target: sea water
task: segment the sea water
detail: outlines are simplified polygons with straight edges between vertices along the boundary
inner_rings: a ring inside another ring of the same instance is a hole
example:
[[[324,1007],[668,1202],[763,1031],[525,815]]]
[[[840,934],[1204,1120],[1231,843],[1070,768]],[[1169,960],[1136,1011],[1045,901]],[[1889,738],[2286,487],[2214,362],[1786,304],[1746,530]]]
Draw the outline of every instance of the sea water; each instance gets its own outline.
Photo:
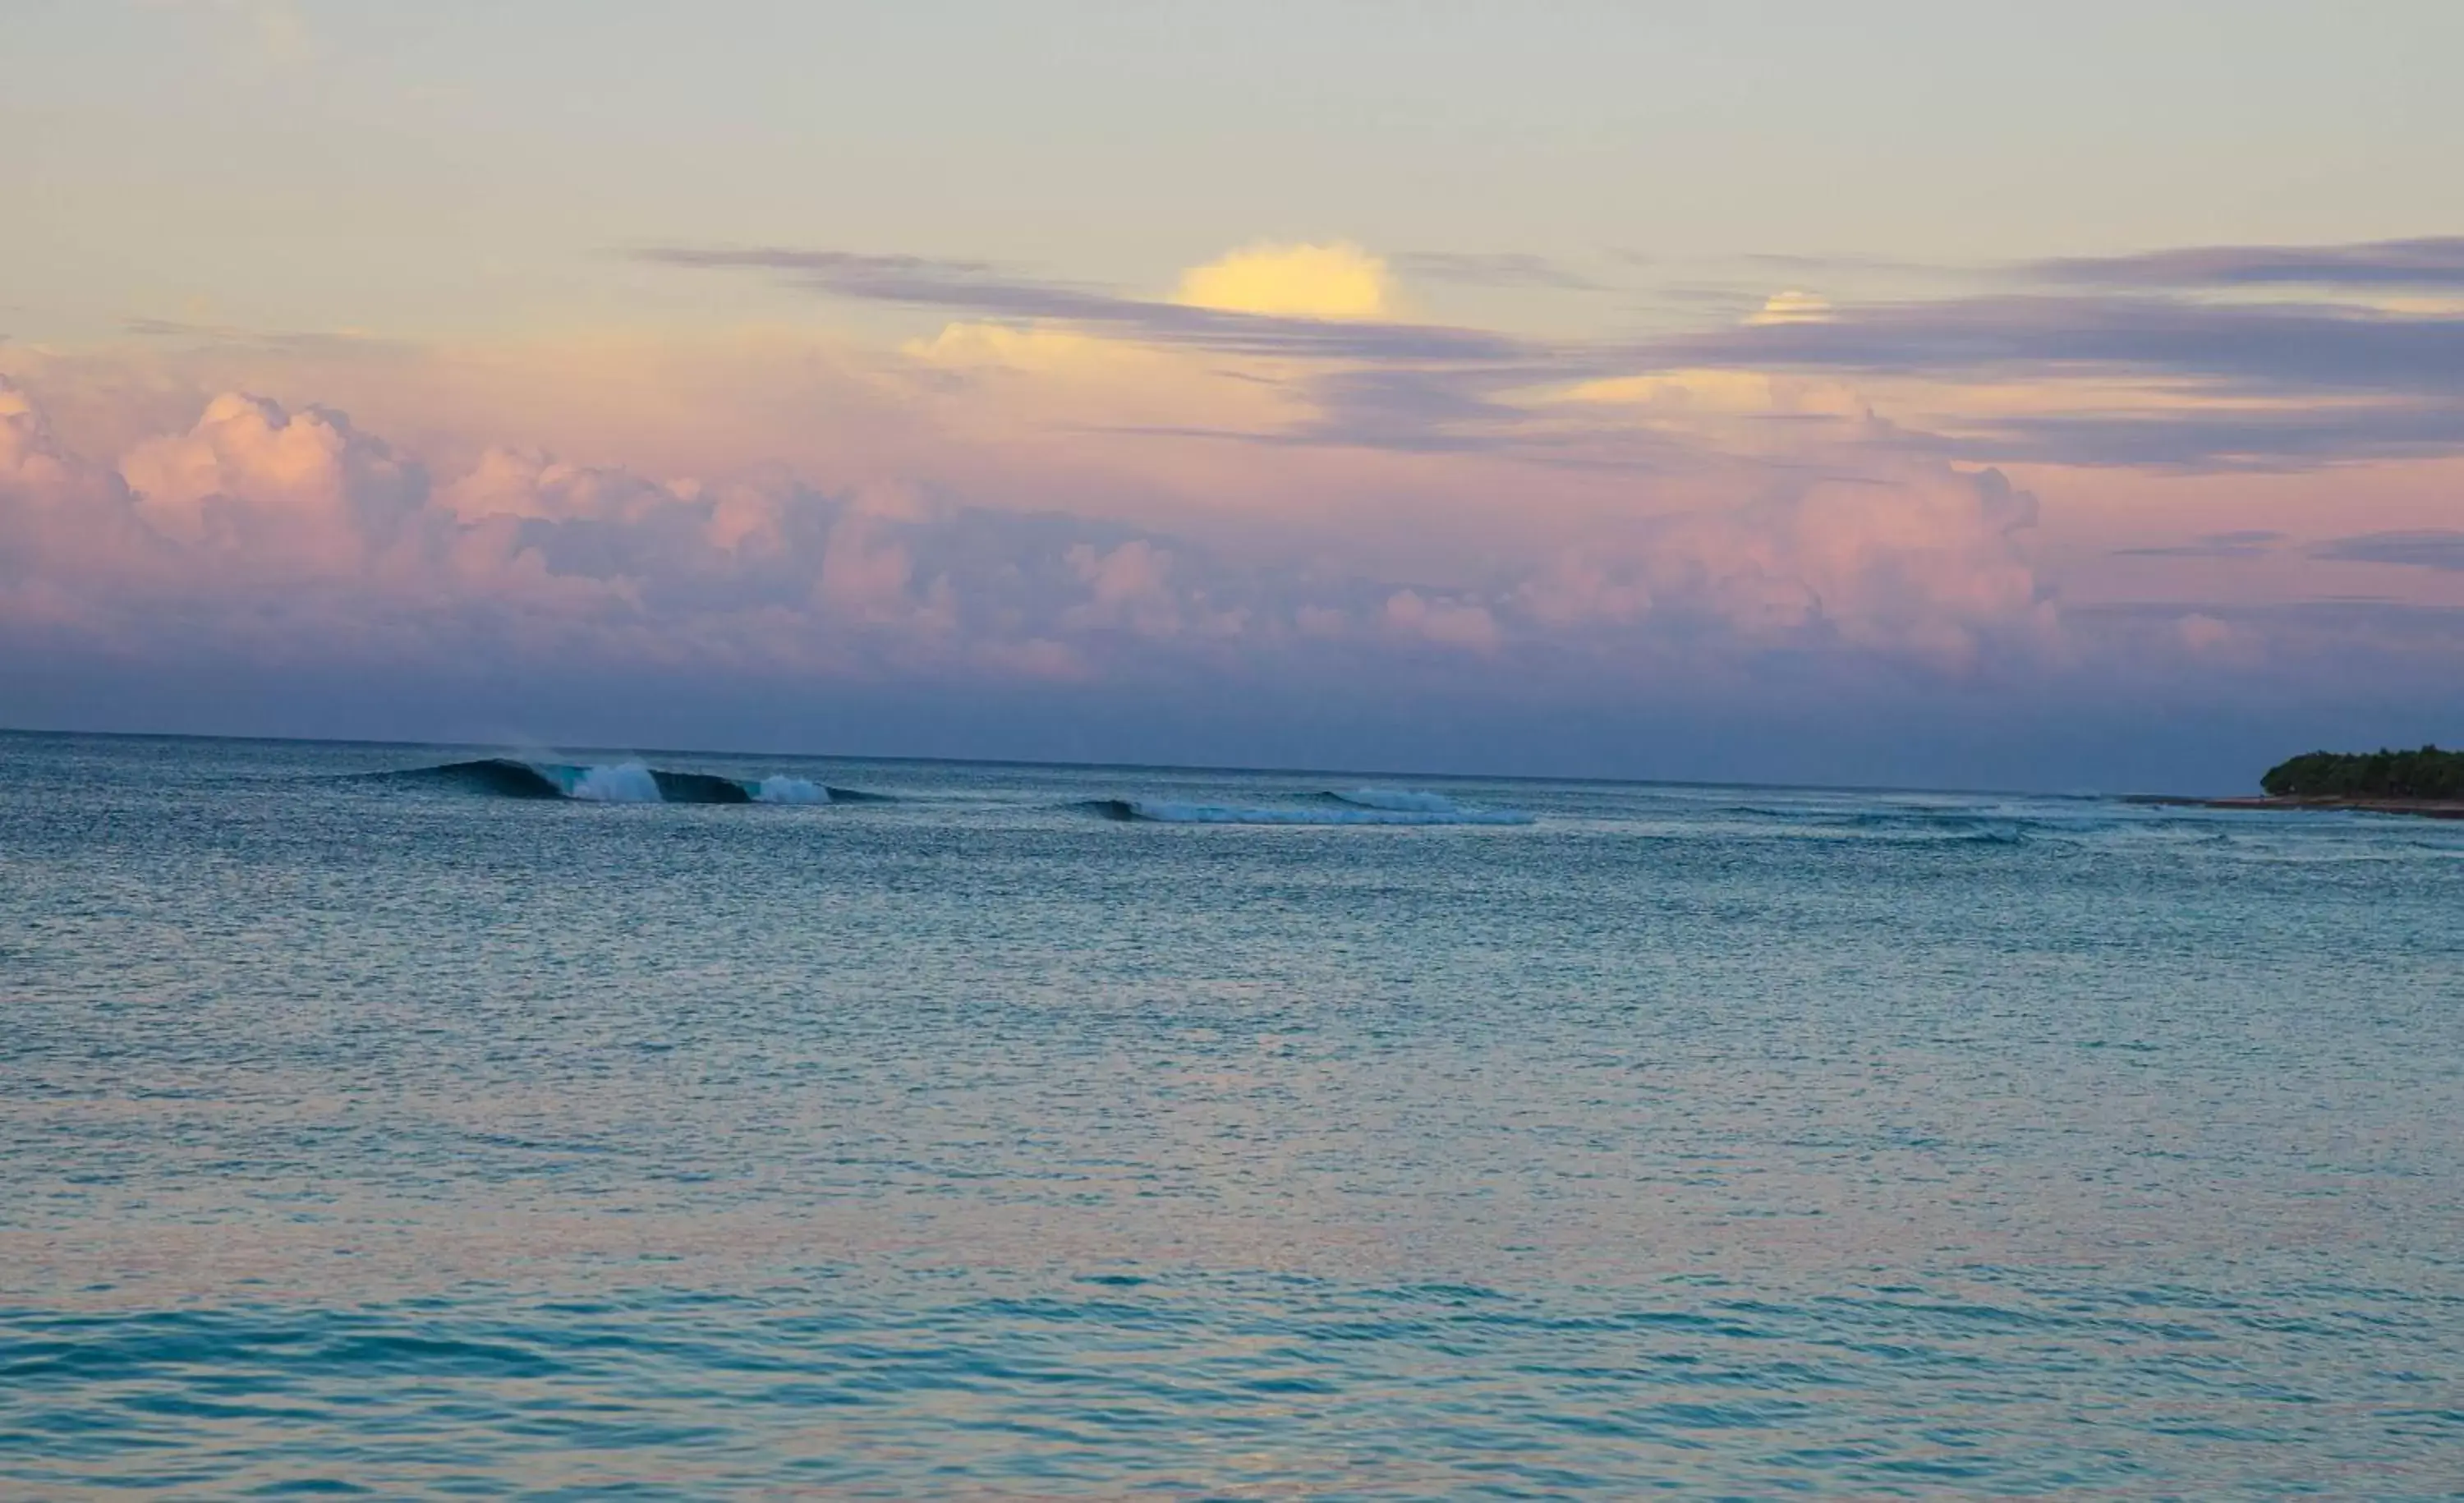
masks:
[[[2464,1471],[2464,827],[2357,815],[2209,812],[2102,801],[550,751],[0,737],[0,1494],[698,1496],[1709,1496],[2456,1497]]]

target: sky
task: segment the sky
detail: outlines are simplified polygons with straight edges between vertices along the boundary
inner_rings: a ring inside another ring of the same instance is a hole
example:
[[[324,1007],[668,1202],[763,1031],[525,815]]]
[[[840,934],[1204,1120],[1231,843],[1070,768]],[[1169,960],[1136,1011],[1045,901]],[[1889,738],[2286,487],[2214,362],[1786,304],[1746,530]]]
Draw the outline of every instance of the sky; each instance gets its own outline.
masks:
[[[2058,790],[2239,790],[2294,751],[2464,739],[2464,8],[2440,0],[2326,4],[1270,4],[351,3],[347,0],[0,0],[0,726]]]

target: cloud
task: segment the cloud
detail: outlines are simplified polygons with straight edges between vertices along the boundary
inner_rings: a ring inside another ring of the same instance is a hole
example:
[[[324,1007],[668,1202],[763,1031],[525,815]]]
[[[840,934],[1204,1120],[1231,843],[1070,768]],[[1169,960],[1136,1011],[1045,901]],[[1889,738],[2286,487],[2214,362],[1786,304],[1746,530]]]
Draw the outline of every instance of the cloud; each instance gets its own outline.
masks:
[[[2449,572],[2464,572],[2464,530],[2431,529],[2425,530],[2378,532],[2332,540],[2310,547],[2308,556],[2317,560],[2398,564]]]
[[[1494,615],[1485,606],[1476,603],[1429,597],[1408,587],[1391,594],[1383,605],[1382,619],[1392,630],[1404,636],[1482,654],[1495,653],[1503,636]]]
[[[2325,304],[2226,304],[2157,297],[2014,295],[1954,299],[1841,306],[1827,319],[1782,321],[1673,337],[1640,345],[1635,355],[1672,365],[1810,368],[1947,377],[2010,372],[2121,372],[2208,381],[2253,392],[2409,392],[2450,397],[2464,395],[2464,317],[2398,315]]]
[[[643,355],[623,421],[543,431],[528,390],[559,387],[558,367],[436,352],[390,365],[219,332],[176,370],[283,370],[282,398],[230,391],[165,412],[174,383],[121,371],[76,378],[59,436],[22,391],[0,409],[0,618],[143,653],[214,645],[252,661],[492,662],[514,674],[655,662],[724,682],[1180,684],[1424,683],[1456,673],[1468,693],[1595,692],[1795,674],[2017,683],[2084,653],[2257,665],[2310,625],[2253,625],[2211,600],[2168,601],[2169,614],[2082,630],[2063,602],[2076,579],[2145,592],[2162,570],[2106,566],[2116,543],[2190,534],[2097,505],[2039,562],[2035,499],[1993,466],[2007,462],[2274,469],[2464,450],[2445,373],[2446,316],[2310,303],[2217,304],[2139,291],[1837,305],[1797,291],[1724,312],[1720,325],[1656,339],[1542,342],[1398,320],[1392,264],[1353,247],[1265,244],[1193,270],[1174,302],[1020,276],[987,262],[825,252],[663,251],[667,264],[779,276],[831,295],[947,307],[962,317],[891,352],[782,333],[728,387],[692,386]],[[2318,529],[2273,506],[2242,526],[2125,555],[2277,561],[2233,573],[2234,589],[2297,588],[2317,562],[2403,563],[2430,571],[2386,586],[2421,596],[2455,567],[2444,534],[2375,533],[2298,549]],[[369,410],[359,397],[412,378],[451,383],[462,405],[443,419],[412,403]],[[705,435],[683,454],[631,445],[635,430]],[[14,355],[8,369],[68,369]]]
[[[652,264],[703,269],[757,269],[802,274],[854,297],[873,296],[885,300],[924,300],[932,289],[946,289],[954,295],[969,286],[1002,286],[1006,281],[992,263],[979,260],[933,257],[905,254],[878,254],[825,250],[654,247],[632,253],[635,258]]]
[[[461,519],[473,522],[493,517],[548,520],[578,519],[636,520],[679,499],[674,493],[620,469],[584,467],[561,462],[546,453],[495,448],[484,452],[474,469],[438,494],[439,504]]]
[[[1747,321],[1755,326],[1826,321],[1831,314],[1831,303],[1818,295],[1797,290],[1787,290],[1771,295]]]
[[[2265,470],[2464,452],[2464,314],[2435,306],[2223,300],[2078,271],[2069,283],[2094,290],[1837,303],[1795,288],[1770,296],[1723,325],[1642,340],[1540,340],[1397,319],[1389,269],[1539,275],[1517,260],[1379,258],[1343,245],[1254,245],[1187,273],[1177,302],[1015,276],[981,262],[825,251],[667,248],[639,254],[671,267],[769,272],[825,296],[945,308],[976,320],[953,329],[1007,329],[1016,362],[1029,365],[1039,341],[1285,364],[1265,377],[1308,396],[1317,414],[1268,426],[1223,424],[1198,403],[1185,419],[1150,411],[1114,425],[1149,434],[1239,438],[1262,444],[1358,446],[1402,453],[1503,453],[1562,464],[1660,465],[1667,462],[1673,410],[1658,402],[1649,444],[1631,424],[1597,410],[1621,386],[1731,371],[1744,380],[1817,377],[1890,383],[1904,412],[1883,416],[1903,446],[1956,461]],[[2033,408],[1963,411],[1961,392],[1981,384],[2035,389]],[[2380,260],[2435,267],[2445,240],[2370,248]],[[1859,395],[1832,406],[1861,416],[1878,404]],[[1735,431],[1705,440],[1714,452],[1733,447]]]
[[[1752,505],[1655,519],[1624,540],[1572,551],[1521,590],[1533,616],[1560,627],[1659,621],[1693,638],[1765,648],[1845,647],[1921,661],[1953,673],[1973,669],[1991,652],[2036,654],[2053,646],[2059,613],[2032,559],[2038,502],[1997,472],[1914,466],[1891,475],[1817,480]]]
[[[827,679],[1024,672],[1089,682],[1180,675],[1195,665],[1230,675],[1334,673],[1330,644],[1357,668],[1432,649],[1493,661],[1837,649],[1965,672],[1990,636],[2025,636],[2049,608],[2023,554],[2034,501],[1994,475],[1912,468],[1630,527],[1572,564],[1521,567],[1481,586],[1327,567],[1253,534],[1265,553],[1237,563],[1193,539],[1065,513],[977,506],[934,486],[887,484],[824,492],[781,472],[673,480],[524,449],[493,447],[440,484],[420,460],[330,409],[225,392],[186,428],[139,440],[111,467],[69,454],[24,391],[0,388],[0,616],[70,624],[136,650],[221,646],[270,660],[486,660],[540,672],[569,662],[701,664],[723,674],[790,673]]]
[[[206,324],[152,318],[131,318],[121,321],[123,331],[143,339],[181,343],[200,347],[221,347],[281,354],[312,354],[338,357],[400,358],[417,353],[418,345],[354,331],[307,331],[255,330],[222,324]]]
[[[1946,457],[1983,463],[2034,463],[2231,469],[2291,469],[2381,457],[2429,456],[2464,451],[2464,315],[2317,303],[2225,302],[2135,293],[2001,296],[1833,306],[1818,316],[1763,320],[1640,343],[1626,354],[1628,372],[1661,373],[1692,369],[1815,373],[1889,383],[1908,414],[1896,421],[1903,443]],[[1977,409],[1969,394],[1983,386],[2028,396],[2027,406]]]
[[[132,497],[119,475],[64,449],[44,412],[24,390],[0,378],[0,620],[51,627],[92,626],[95,614],[82,597],[93,580],[150,576],[165,562],[169,552],[138,518]]]
[[[79,486],[82,479],[76,460],[62,452],[46,414],[25,391],[4,379],[0,379],[0,483],[7,483],[16,495],[55,498]]]
[[[2193,612],[2182,616],[2176,626],[2183,645],[2193,653],[2210,654],[2228,652],[2236,645],[2238,634],[2230,624],[2212,615],[2201,612]]]
[[[2175,395],[2137,411],[2005,413],[1963,422],[1954,433],[1907,429],[1904,441],[1947,457],[1980,462],[2132,466],[2158,469],[2226,471],[2287,471],[2374,460],[2438,456],[2464,450],[2464,405],[2403,400],[2360,401],[2323,396],[2313,402],[2279,400],[2253,406],[2225,401],[2206,405]],[[2043,399],[2049,406],[2060,398],[2049,390]]]
[[[2267,529],[2243,529],[2205,535],[2188,543],[2135,547],[2114,550],[2112,557],[2131,557],[2202,559],[2253,559],[2266,556],[2285,536],[2282,532]]]
[[[2453,694],[2453,664],[2464,651],[2464,608],[2361,599],[2321,599],[2246,604],[2156,600],[2070,608],[2063,628],[2096,662],[2098,682],[2117,695],[2148,687],[2186,702],[2230,682],[2249,708],[2276,713],[2306,705],[2355,708],[2398,693],[2413,706],[2404,719],[2431,728],[2450,720],[2459,707]],[[2195,667],[2237,668],[2245,674],[2234,681],[2173,674],[2186,654]]]
[[[2299,286],[2367,290],[2396,288],[2464,288],[2464,236],[2441,236],[2329,246],[2221,246],[2174,249],[2122,256],[2055,258],[2029,263],[2024,274],[2045,281],[2105,286],[2153,288],[2223,288]]]
[[[2449,694],[2464,611],[2365,603],[2259,606],[2203,598],[2065,605],[2075,574],[2040,562],[2036,500],[1995,472],[1944,463],[1849,420],[1785,414],[1773,389],[1704,381],[1595,404],[1626,418],[1661,397],[1793,438],[1721,469],[1570,472],[1488,458],[1246,450],[1221,476],[1237,502],[1215,528],[1098,516],[1060,481],[994,446],[951,470],[858,480],[757,463],[691,476],[527,445],[431,448],[316,404],[225,392],[97,458],[61,436],[113,426],[49,422],[31,389],[0,386],[0,674],[22,719],[78,692],[129,725],[190,690],[293,707],[292,730],[421,735],[420,721],[302,719],[331,703],[404,704],[396,685],[429,684],[428,716],[493,695],[511,723],[553,701],[617,736],[629,707],[666,704],[671,744],[747,734],[915,749],[892,725],[951,727],[939,752],[1282,760],[1444,761],[1483,737],[1495,765],[1534,766],[1559,747],[1638,774],[1670,767],[1624,759],[1639,735],[1807,745],[1789,776],[1849,776],[1816,730],[1859,725],[1903,755],[1957,717],[2093,715],[2108,740],[2135,717],[2235,696],[2271,713]],[[2454,566],[2453,535],[2366,533],[2317,546],[2318,559],[2414,564],[2425,600]],[[1897,763],[1873,748],[1855,775],[2018,781],[2015,763],[1960,764],[1941,742],[1937,761]],[[2202,534],[2183,549],[2268,549],[2281,563],[2249,576],[2317,567],[2268,526]],[[1010,716],[1041,714],[1047,740],[1003,740]],[[2073,519],[2052,556],[2093,569]],[[1163,724],[1203,725],[1212,740],[1136,739]],[[1338,744],[1324,729],[1340,717],[1368,729]]]
[[[295,414],[268,399],[229,392],[213,401],[187,432],[147,440],[126,454],[119,468],[144,520],[165,537],[195,550],[227,554],[253,566],[295,566],[329,572],[361,568],[373,551],[394,542],[426,501],[427,479],[417,466],[397,455],[382,441],[356,431],[343,414],[311,407]]]
[[[840,517],[830,529],[811,598],[829,614],[871,625],[897,625],[911,622],[934,626],[947,625],[949,615],[946,575],[921,602],[915,592],[915,570],[912,553],[883,519],[857,508]]]
[[[1851,387],[1830,379],[1746,369],[1699,368],[1670,370],[1643,376],[1623,376],[1581,383],[1563,393],[1568,401],[1630,406],[1669,416],[1858,418],[1866,414],[1870,407]]]
[[[1383,307],[1382,281],[1372,298],[1364,266],[1349,265],[1341,248],[1305,248],[1308,256],[1243,252],[1201,270],[1200,295],[1223,298],[1234,306],[1138,298],[1074,285],[1008,276],[972,262],[866,255],[825,250],[665,247],[634,253],[643,261],[683,269],[766,271],[810,291],[849,299],[942,308],[994,318],[1057,320],[1160,344],[1233,354],[1301,359],[1454,362],[1495,362],[1529,358],[1537,347],[1511,336],[1472,329],[1370,320],[1362,316],[1287,310]]]
[[[1286,245],[1261,242],[1183,273],[1177,300],[1191,306],[1249,314],[1324,320],[1375,320],[1386,314],[1391,295],[1386,262],[1349,243]]]

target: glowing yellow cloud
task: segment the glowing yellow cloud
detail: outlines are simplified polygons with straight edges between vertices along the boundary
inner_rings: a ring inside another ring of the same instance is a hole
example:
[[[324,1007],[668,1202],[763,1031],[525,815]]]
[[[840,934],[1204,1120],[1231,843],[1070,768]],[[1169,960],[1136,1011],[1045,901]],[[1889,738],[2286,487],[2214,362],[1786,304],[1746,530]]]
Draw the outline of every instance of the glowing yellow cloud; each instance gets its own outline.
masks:
[[[1786,290],[1771,296],[1760,310],[1747,320],[1749,324],[1758,325],[1828,321],[1832,306],[1819,295],[1797,290]]]
[[[946,367],[996,366],[1045,374],[1084,374],[1103,370],[1133,369],[1147,377],[1172,362],[1172,354],[1153,347],[1047,324],[1023,327],[984,321],[953,321],[931,340],[909,340],[900,345],[901,352],[913,360]]]
[[[1344,320],[1375,319],[1382,315],[1388,306],[1389,283],[1386,262],[1353,244],[1340,242],[1325,245],[1258,243],[1184,273],[1177,300],[1195,306],[1262,315]]]

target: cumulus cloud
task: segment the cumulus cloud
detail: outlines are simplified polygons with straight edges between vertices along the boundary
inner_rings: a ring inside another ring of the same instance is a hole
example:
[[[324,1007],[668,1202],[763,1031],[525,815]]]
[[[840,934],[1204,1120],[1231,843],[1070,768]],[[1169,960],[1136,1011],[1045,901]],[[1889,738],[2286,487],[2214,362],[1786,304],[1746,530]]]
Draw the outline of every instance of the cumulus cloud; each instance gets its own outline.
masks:
[[[76,461],[62,452],[48,418],[27,393],[4,379],[0,379],[0,483],[8,484],[15,494],[31,497],[55,499],[81,487],[89,478],[79,474]]]
[[[1501,630],[1491,611],[1482,604],[1427,597],[1419,591],[1407,588],[1394,592],[1385,602],[1382,616],[1387,625],[1401,635],[1482,653],[1495,652],[1501,642]]]
[[[948,625],[948,586],[945,575],[918,600],[913,557],[898,534],[900,512],[858,504],[842,509],[827,533],[811,599],[828,614],[878,626],[912,624],[931,628]]]
[[[179,543],[264,566],[289,565],[339,573],[363,567],[373,553],[396,542],[427,499],[427,477],[380,440],[355,431],[343,414],[312,408],[294,414],[267,399],[228,392],[214,399],[187,432],[149,439],[126,454],[119,468],[148,525]]]
[[[474,646],[508,662],[629,658],[801,674],[1004,674],[1080,681],[1201,663],[1234,674],[1328,671],[1327,643],[1364,667],[1382,653],[1456,653],[1483,660],[1721,642],[1737,651],[1815,645],[1964,669],[1988,645],[2039,629],[2051,608],[2024,555],[2034,501],[1991,473],[1919,472],[1808,484],[1784,497],[1660,519],[1575,557],[1476,587],[1324,568],[1298,557],[1229,560],[1193,540],[1062,513],[978,506],[927,486],[880,484],[824,492],[782,473],[668,480],[525,449],[493,448],[439,484],[420,461],[331,409],[237,393],[215,396],[192,425],[135,442],[113,467],[70,454],[25,391],[0,387],[0,556],[10,589],[0,607],[22,621],[108,623],[115,640],[142,643],[149,632],[256,651],[280,631],[285,652],[412,657]]]
[[[2037,501],[1995,471],[1969,473],[1940,468],[1908,470],[1887,477],[1819,481],[1747,507],[1667,518],[1639,530],[1620,547],[1572,552],[1523,586],[1522,599],[1534,617],[1559,626],[1625,625],[1653,618],[1741,642],[1771,646],[1837,645],[1909,657],[1964,671],[1996,646],[2035,652],[2049,645],[2059,623],[2055,604],[2032,559]]]
[[[1243,313],[1328,320],[1375,320],[1386,312],[1390,296],[1387,263],[1353,244],[1339,242],[1328,245],[1259,243],[1185,272],[1181,280],[1177,300],[1194,306]]]
[[[132,497],[119,475],[64,449],[44,412],[24,390],[0,378],[0,618],[31,626],[92,628],[99,616],[85,598],[85,589],[97,579],[147,577],[167,563],[167,551],[138,517]]]
[[[495,517],[546,520],[583,519],[637,521],[679,499],[675,493],[620,469],[587,467],[564,463],[544,453],[495,447],[485,451],[474,469],[438,494],[442,507],[466,522]]]
[[[1123,626],[1152,636],[1169,636],[1180,630],[1180,610],[1169,581],[1173,563],[1172,554],[1145,539],[1133,539],[1105,551],[1086,542],[1073,545],[1065,557],[1089,589],[1089,600],[1069,611],[1068,623],[1081,626]]]

